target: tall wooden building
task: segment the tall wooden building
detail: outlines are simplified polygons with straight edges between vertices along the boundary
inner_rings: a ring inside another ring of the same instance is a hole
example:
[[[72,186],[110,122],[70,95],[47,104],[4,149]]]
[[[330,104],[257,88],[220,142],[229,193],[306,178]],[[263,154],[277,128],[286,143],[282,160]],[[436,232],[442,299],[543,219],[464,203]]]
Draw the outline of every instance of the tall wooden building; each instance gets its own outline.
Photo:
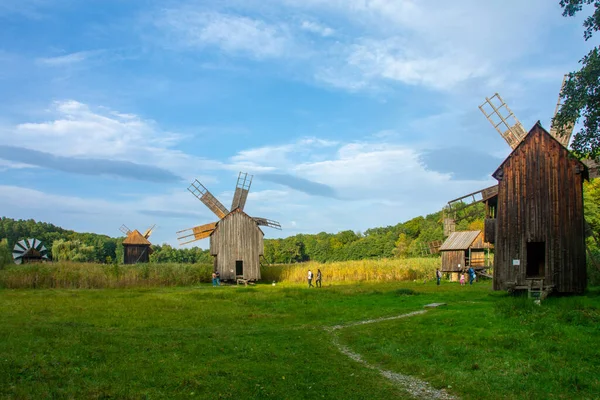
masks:
[[[210,253],[214,258],[215,271],[219,272],[222,280],[232,280],[239,278],[250,280],[257,280],[261,279],[260,258],[263,254],[263,240],[264,234],[255,220],[239,209],[235,209],[218,222],[210,237]]]
[[[264,253],[263,232],[259,226],[266,226],[281,230],[281,225],[276,221],[260,217],[251,217],[243,211],[245,206],[252,180],[252,176],[240,171],[238,178],[230,211],[203,185],[196,179],[187,189],[212,211],[220,219],[216,221],[177,232],[182,245],[210,237],[210,253],[214,258],[214,271],[219,273],[222,280],[233,280],[256,281],[261,279],[260,258]]]
[[[145,263],[149,262],[149,257],[152,252],[151,244],[144,235],[143,235],[137,230],[129,231],[129,232],[123,242],[124,254],[124,264],[128,264]]]
[[[495,261],[493,285],[495,290],[523,290],[538,287],[546,292],[571,293],[582,293],[586,287],[586,264],[583,199],[583,181],[588,178],[588,171],[585,165],[571,155],[567,149],[544,129],[538,122],[493,174],[499,185],[497,198],[487,202],[488,210],[486,222],[485,240],[495,244]]]

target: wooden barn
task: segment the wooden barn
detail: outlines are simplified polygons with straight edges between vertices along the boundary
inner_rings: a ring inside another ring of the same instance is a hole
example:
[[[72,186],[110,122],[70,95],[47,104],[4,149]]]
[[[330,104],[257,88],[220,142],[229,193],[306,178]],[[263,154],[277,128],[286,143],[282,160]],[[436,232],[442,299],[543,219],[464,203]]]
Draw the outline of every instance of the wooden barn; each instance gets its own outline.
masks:
[[[214,258],[215,271],[219,272],[221,279],[226,280],[242,279],[255,281],[261,279],[260,258],[263,254],[263,240],[264,234],[254,219],[239,209],[235,209],[217,223],[215,229],[210,236],[210,253]]]
[[[145,263],[149,262],[149,257],[152,252],[151,243],[137,229],[129,232],[123,242],[124,254],[124,264],[128,264]]]
[[[489,244],[484,242],[482,230],[474,231],[461,231],[451,233],[439,249],[441,254],[442,262],[442,267],[440,271],[451,274],[451,280],[457,280],[460,272],[465,271],[470,267],[479,270],[488,267],[489,251]]]
[[[493,174],[499,185],[497,199],[487,202],[486,237],[495,246],[495,260],[493,285],[495,290],[538,290],[546,294],[552,291],[560,293],[582,293],[586,287],[586,255],[584,229],[583,181],[588,178],[588,171],[585,165],[570,154],[568,150],[545,130],[538,122]]]

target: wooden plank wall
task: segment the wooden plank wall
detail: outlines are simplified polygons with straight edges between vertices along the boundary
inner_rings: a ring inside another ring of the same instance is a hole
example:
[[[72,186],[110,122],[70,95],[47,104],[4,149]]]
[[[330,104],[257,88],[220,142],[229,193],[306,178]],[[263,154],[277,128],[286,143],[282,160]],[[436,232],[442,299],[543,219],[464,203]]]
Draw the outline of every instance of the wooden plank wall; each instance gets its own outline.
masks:
[[[124,245],[124,264],[145,263],[149,262],[150,246],[146,245]]]
[[[210,247],[211,255],[215,256],[215,270],[220,273],[221,279],[228,280],[232,280],[236,278],[236,260],[242,260],[244,267],[244,279],[253,280],[258,280],[261,278],[260,267],[260,257],[263,253],[264,248],[263,241],[263,234],[253,219],[238,209],[228,215],[219,222],[215,230],[211,236]]]
[[[495,175],[499,180],[494,278],[494,290],[506,290],[512,281],[519,285],[526,285],[527,242],[545,242],[546,254],[545,283],[555,285],[555,291],[565,293],[580,293],[586,288],[586,267],[584,229],[582,176],[578,162],[569,156],[568,151],[548,134],[541,126],[536,125],[522,143],[509,157],[501,168],[502,176]],[[513,259],[520,260],[520,266],[513,266]]]
[[[465,265],[465,254],[464,250],[458,250],[456,251],[441,251],[442,262],[442,266],[441,271],[444,272],[449,272],[460,271]],[[458,264],[460,264],[462,268],[458,269]]]

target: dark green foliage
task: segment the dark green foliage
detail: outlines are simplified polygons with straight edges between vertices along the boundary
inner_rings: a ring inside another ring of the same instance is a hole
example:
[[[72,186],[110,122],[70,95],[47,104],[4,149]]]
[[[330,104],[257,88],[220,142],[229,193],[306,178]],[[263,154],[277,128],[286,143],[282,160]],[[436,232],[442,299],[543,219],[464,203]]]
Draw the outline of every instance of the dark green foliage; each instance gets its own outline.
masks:
[[[313,235],[301,234],[283,239],[265,239],[265,262],[272,264],[288,263],[310,261],[326,262],[401,257],[420,257],[427,255],[424,250],[429,242],[437,240],[443,240],[442,211],[425,216],[420,216],[393,226],[374,228],[366,230],[363,234],[350,231],[343,231],[336,234],[331,234],[323,232]],[[481,229],[485,212],[483,204],[476,204],[458,213],[458,221],[457,230]]]
[[[575,134],[572,148],[581,156],[598,158],[600,153],[600,49],[597,45],[585,56],[580,61],[582,66],[579,71],[571,72],[561,94],[564,104],[552,122],[558,126],[568,126],[583,117],[583,128]],[[584,6],[594,5],[593,13],[584,20],[584,40],[590,39],[594,33],[600,29],[600,2],[596,0],[561,0],[560,4],[563,9],[563,16],[573,16],[583,10]]]

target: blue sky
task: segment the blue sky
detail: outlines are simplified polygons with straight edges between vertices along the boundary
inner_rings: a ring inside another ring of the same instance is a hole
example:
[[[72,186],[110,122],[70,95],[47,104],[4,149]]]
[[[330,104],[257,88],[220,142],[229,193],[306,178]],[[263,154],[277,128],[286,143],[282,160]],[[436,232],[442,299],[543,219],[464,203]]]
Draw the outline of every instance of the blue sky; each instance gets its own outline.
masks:
[[[265,229],[266,237],[284,237],[300,233],[333,232],[391,225],[438,210],[449,200],[495,183],[490,175],[509,152],[509,148],[477,108],[485,98],[499,92],[528,130],[538,119],[548,128],[564,73],[572,71],[592,44],[583,42],[581,18],[563,19],[558,1],[538,0],[450,1],[318,0],[125,1],[119,0],[1,0],[0,13],[0,215],[16,218],[32,218],[72,229],[118,236],[121,223],[138,230],[157,223],[152,242],[177,244],[175,231],[216,220],[214,216],[185,189],[197,177],[229,208],[239,170],[255,175],[246,209],[249,214],[280,221],[283,231]],[[208,239],[196,244],[207,248]]]

